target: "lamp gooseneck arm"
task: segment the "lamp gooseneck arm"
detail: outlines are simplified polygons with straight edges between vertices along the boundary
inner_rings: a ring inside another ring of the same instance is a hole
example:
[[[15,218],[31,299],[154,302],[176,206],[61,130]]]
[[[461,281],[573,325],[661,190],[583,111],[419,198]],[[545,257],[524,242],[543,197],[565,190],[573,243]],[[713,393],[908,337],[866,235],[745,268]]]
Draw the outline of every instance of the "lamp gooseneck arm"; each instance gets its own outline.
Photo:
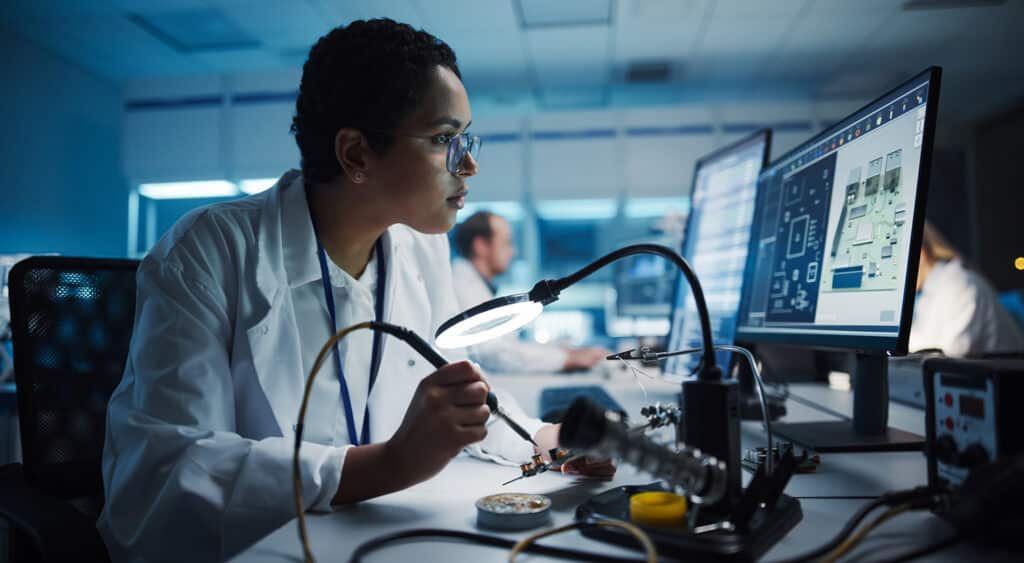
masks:
[[[545,280],[537,283],[530,292],[530,298],[545,304],[555,300],[562,290],[580,281],[606,265],[625,257],[638,254],[655,254],[666,258],[678,267],[686,277],[695,300],[701,326],[703,357],[703,366],[699,374],[699,379],[721,379],[721,371],[716,365],[709,316],[704,295],[696,275],[689,264],[677,253],[664,245],[648,244],[634,244],[611,252],[568,276],[555,280]]]

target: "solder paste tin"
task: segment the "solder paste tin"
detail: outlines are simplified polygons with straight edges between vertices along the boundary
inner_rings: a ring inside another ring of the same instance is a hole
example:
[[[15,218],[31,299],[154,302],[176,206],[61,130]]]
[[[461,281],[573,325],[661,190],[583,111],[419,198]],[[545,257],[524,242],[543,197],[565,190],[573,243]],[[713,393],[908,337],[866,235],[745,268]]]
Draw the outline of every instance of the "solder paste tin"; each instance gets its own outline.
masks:
[[[501,493],[482,497],[476,501],[477,513],[477,523],[481,527],[499,530],[524,530],[542,526],[550,522],[550,514],[551,500],[543,495],[519,493]]]

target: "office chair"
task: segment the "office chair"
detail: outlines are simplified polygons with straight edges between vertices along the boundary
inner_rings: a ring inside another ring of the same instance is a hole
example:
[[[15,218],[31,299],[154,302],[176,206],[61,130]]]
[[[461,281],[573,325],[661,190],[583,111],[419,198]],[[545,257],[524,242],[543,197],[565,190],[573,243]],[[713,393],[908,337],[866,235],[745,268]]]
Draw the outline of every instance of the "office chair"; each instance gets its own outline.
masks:
[[[9,294],[18,410],[23,463],[0,466],[0,513],[11,523],[10,549],[11,561],[108,561],[109,557],[95,524],[103,503],[101,464],[108,399],[123,375],[135,314],[135,275],[139,261],[127,260],[37,256],[18,263],[10,271]]]

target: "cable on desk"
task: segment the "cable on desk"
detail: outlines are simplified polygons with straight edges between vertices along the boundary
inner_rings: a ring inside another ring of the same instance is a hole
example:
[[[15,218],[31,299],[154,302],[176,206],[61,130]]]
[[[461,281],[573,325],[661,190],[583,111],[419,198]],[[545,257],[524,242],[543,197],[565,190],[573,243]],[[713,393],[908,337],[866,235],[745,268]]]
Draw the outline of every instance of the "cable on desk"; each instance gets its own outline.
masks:
[[[943,539],[902,554],[893,559],[888,560],[888,563],[902,563],[932,554],[952,546],[959,542],[962,538],[959,533],[952,533],[951,535]]]
[[[647,563],[657,563],[657,550],[650,538],[642,529],[625,521],[613,520],[600,520],[591,523],[577,522],[551,529],[538,532],[531,535],[516,543],[509,555],[509,563],[514,563],[517,555],[531,546],[538,539],[591,525],[607,527],[614,527],[623,529],[636,539],[644,549]]]
[[[358,546],[350,558],[350,563],[361,563],[365,556],[388,545],[405,540],[428,538],[445,538],[463,540],[471,543],[507,549],[511,549],[518,545],[516,541],[497,536],[455,530],[435,529],[413,529],[383,536],[369,540]],[[523,548],[522,551],[564,559],[600,563],[643,563],[643,560],[611,556],[574,549],[540,545],[535,543]]]
[[[857,527],[872,511],[886,505],[897,505],[916,500],[933,496],[933,491],[926,486],[913,489],[888,493],[862,506],[848,521],[836,536],[824,544],[805,553],[779,561],[774,563],[800,563],[817,560],[833,551],[854,534]]]
[[[841,543],[841,544],[826,555],[822,560],[826,563],[834,563],[841,557],[846,554],[862,541],[870,532],[885,522],[898,515],[910,510],[912,505],[909,503],[905,503],[898,506],[892,507],[877,517]]]

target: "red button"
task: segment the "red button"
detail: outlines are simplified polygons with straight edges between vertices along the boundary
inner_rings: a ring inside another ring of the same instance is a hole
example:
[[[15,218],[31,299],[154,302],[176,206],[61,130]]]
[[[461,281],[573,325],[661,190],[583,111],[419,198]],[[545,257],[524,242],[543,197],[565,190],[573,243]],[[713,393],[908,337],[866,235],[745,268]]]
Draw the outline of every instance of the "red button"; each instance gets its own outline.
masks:
[[[950,393],[946,393],[944,397],[944,402],[947,407],[952,407],[953,403],[953,398],[951,394]]]
[[[953,417],[947,417],[945,423],[946,426],[948,430],[952,431],[954,428],[954,422],[952,418]]]

